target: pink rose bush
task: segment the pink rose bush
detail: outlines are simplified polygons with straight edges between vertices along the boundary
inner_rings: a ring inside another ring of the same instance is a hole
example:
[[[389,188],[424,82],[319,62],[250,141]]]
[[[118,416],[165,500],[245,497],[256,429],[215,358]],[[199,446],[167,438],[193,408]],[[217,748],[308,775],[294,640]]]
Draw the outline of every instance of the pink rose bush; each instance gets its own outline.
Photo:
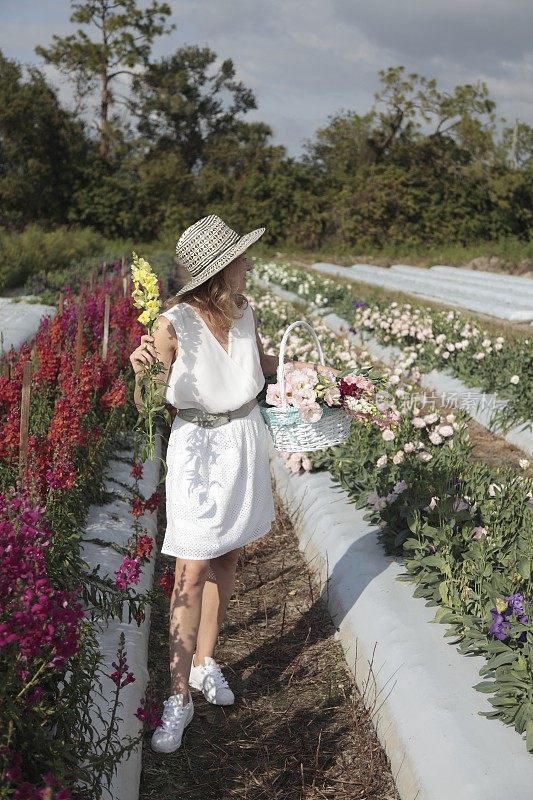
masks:
[[[400,409],[398,424],[354,426],[349,437],[337,447],[308,455],[313,469],[326,469],[358,508],[367,507],[367,517],[388,554],[401,557],[406,573],[400,577],[413,583],[415,595],[436,609],[435,621],[444,623],[462,653],[485,656],[486,664],[479,674],[487,678],[474,688],[487,693],[494,709],[487,714],[515,727],[533,752],[532,679],[528,670],[533,642],[533,572],[531,556],[533,549],[533,481],[523,474],[528,465],[496,468],[474,458],[465,412],[446,413],[413,401],[406,378],[416,381],[422,369],[435,364],[435,356],[462,371],[468,363],[491,364],[486,376],[492,390],[503,382],[521,392],[530,419],[531,393],[523,380],[510,382],[509,376],[520,375],[531,357],[520,344],[513,356],[502,338],[479,337],[479,331],[456,312],[439,312],[406,314],[407,306],[391,303],[390,320],[372,318],[372,312],[356,310],[356,323],[367,319],[367,329],[383,333],[379,340],[397,344],[399,337],[409,341],[388,379]],[[325,354],[336,364],[347,345],[339,336],[339,343]],[[295,473],[303,470],[303,453],[293,454],[289,468]],[[279,319],[271,319],[271,344],[280,334]],[[464,339],[456,339],[434,324],[455,329]],[[352,354],[354,362],[346,373],[357,377],[357,354]],[[348,382],[363,394],[363,386]],[[276,301],[262,300],[272,309]],[[336,297],[328,285],[327,297]],[[339,313],[346,308],[344,295]],[[284,319],[294,317],[289,310]],[[521,352],[520,364],[514,359]]]
[[[317,306],[328,306],[330,310],[346,317],[351,330],[370,334],[381,343],[401,349],[400,360],[414,371],[427,372],[434,368],[447,369],[470,386],[476,386],[485,391],[496,392],[505,401],[495,408],[492,423],[506,429],[514,424],[528,423],[531,418],[533,405],[533,383],[529,378],[531,366],[531,336],[507,338],[492,334],[462,311],[433,309],[416,302],[399,303],[385,298],[366,303],[353,293],[351,316],[346,316],[346,308],[350,293],[349,287],[317,273],[308,274],[287,264],[280,265],[255,259],[255,273],[273,283],[282,285]]]

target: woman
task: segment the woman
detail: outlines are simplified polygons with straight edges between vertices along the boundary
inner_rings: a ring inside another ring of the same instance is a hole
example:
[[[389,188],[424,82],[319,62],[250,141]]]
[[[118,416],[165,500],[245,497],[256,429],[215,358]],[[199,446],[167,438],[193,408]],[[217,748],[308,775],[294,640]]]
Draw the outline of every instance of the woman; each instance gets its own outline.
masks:
[[[177,259],[192,277],[166,304],[154,327],[153,336],[143,335],[130,360],[136,375],[135,402],[139,408],[140,394],[138,380],[145,366],[159,359],[166,369],[159,378],[164,399],[177,409],[170,431],[167,452],[166,501],[167,526],[161,552],[176,557],[174,586],[170,610],[170,661],[171,695],[164,703],[161,726],[154,731],[150,745],[158,752],[171,753],[180,746],[184,728],[195,713],[189,687],[202,691],[207,701],[217,705],[231,705],[235,698],[213,653],[234,587],[237,562],[243,546],[268,533],[275,518],[268,454],[267,431],[255,398],[264,387],[265,376],[277,373],[278,356],[265,354],[258,333],[255,313],[244,295],[246,272],[251,268],[245,252],[266,230],[262,227],[240,236],[215,215],[208,215],[187,228],[176,245]],[[306,362],[290,362],[297,367],[312,366]]]

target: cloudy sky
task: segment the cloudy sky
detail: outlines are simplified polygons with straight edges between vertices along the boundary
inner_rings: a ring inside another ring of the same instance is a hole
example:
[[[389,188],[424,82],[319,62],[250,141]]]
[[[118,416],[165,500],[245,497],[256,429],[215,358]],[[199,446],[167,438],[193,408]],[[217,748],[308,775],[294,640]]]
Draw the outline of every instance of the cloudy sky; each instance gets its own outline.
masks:
[[[444,90],[459,84],[485,80],[497,105],[497,112],[512,124],[516,118],[533,125],[533,0],[169,0],[177,30],[159,41],[154,54],[166,55],[183,44],[208,45],[221,59],[232,57],[238,78],[254,91],[259,107],[246,118],[265,121],[274,129],[274,142],[285,145],[290,155],[300,155],[304,138],[312,138],[315,129],[326,124],[329,116],[342,109],[364,113],[371,107],[378,84],[377,70],[402,63],[407,69],[436,79]],[[40,63],[33,50],[37,44],[49,44],[53,33],[65,34],[73,30],[69,22],[70,6],[68,0],[0,0],[0,50],[25,63]],[[72,96],[69,89],[51,69],[48,73],[67,103]]]

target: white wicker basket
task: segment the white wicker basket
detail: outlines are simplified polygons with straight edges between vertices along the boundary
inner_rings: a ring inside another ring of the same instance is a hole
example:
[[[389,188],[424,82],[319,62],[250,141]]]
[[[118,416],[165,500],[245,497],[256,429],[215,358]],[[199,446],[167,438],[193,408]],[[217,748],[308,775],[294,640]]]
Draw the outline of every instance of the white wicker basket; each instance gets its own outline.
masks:
[[[287,404],[285,389],[284,360],[286,342],[290,332],[296,325],[304,325],[310,332],[314,338],[319,357],[320,364],[324,365],[324,357],[319,340],[313,328],[304,320],[297,320],[288,326],[282,338],[277,373],[277,377],[282,404],[279,408],[267,405],[265,400],[260,403],[261,414],[271,434],[275,449],[280,452],[310,452],[326,448],[340,443],[348,437],[352,419],[343,407],[322,406],[323,414],[317,422],[307,422],[302,419],[299,410]]]

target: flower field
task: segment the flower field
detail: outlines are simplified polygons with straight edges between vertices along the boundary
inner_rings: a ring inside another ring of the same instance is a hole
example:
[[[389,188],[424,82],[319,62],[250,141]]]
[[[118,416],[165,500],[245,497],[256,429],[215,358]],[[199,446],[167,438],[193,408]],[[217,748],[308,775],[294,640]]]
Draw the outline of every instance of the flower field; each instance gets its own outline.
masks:
[[[295,473],[304,470],[329,470],[334,483],[342,487],[360,508],[366,508],[368,521],[377,525],[385,552],[402,556],[405,569],[404,579],[415,586],[414,594],[435,608],[435,620],[447,626],[446,634],[462,653],[481,655],[487,659],[476,688],[486,693],[493,709],[488,715],[513,726],[533,752],[533,566],[533,481],[525,475],[526,461],[513,467],[492,468],[473,459],[465,413],[442,408],[429,409],[416,406],[416,391],[420,360],[403,356],[394,367],[384,367],[401,421],[394,430],[381,431],[375,426],[354,424],[349,437],[340,445],[317,452],[285,454],[286,466]],[[254,289],[248,292],[256,309],[265,350],[276,351],[286,326],[304,313],[269,293]],[[323,347],[326,363],[339,369],[369,367],[375,361],[315,320],[311,321]],[[316,360],[318,356],[308,333],[295,333],[288,339],[287,356],[301,360]],[[317,301],[335,307],[352,303],[351,297],[332,299],[323,295]],[[317,288],[311,275],[309,286],[284,283],[301,295]],[[272,280],[274,276],[267,267],[262,272]]]
[[[41,798],[53,800],[101,798],[116,766],[138,743],[142,735],[124,742],[117,734],[121,690],[135,679],[121,641],[109,677],[116,687],[104,729],[97,733],[91,722],[91,692],[105,673],[95,635],[95,623],[122,616],[124,608],[139,624],[152,594],[138,595],[134,590],[144,563],[150,558],[153,542],[142,525],[142,515],[158,506],[158,492],[145,499],[137,489],[144,467],[136,456],[131,471],[136,489],[131,493],[132,534],[118,571],[106,580],[90,569],[80,554],[80,539],[89,506],[112,499],[103,488],[103,468],[136,419],[128,399],[132,390],[128,357],[143,331],[127,292],[127,280],[118,260],[95,282],[81,283],[78,297],[65,286],[56,317],[43,318],[32,348],[25,342],[17,355],[12,349],[0,365],[0,633],[0,797],[18,800]],[[153,710],[146,699],[136,712],[140,722],[152,722]],[[109,307],[109,324],[104,337],[106,299]],[[25,407],[22,397],[29,390],[29,401]]]
[[[260,277],[293,292],[318,307],[326,307],[350,321],[353,331],[371,334],[383,345],[394,345],[402,350],[403,357],[422,373],[435,368],[447,370],[470,386],[497,393],[507,403],[495,412],[492,422],[495,429],[504,431],[513,425],[531,426],[533,418],[533,342],[526,334],[492,335],[470,315],[453,310],[437,310],[416,302],[406,303],[384,300],[366,286],[358,289],[308,271],[255,259],[254,270]]]
[[[123,267],[117,262],[89,283],[79,276],[76,293],[64,286],[55,318],[44,318],[33,343],[7,354],[0,366],[0,666],[0,797],[18,800],[94,800],[103,796],[116,766],[141,741],[143,723],[157,724],[157,714],[148,697],[138,707],[139,736],[125,740],[118,736],[121,691],[135,680],[122,640],[109,673],[103,665],[95,633],[97,623],[127,614],[139,624],[159,589],[139,596],[135,589],[154,544],[141,522],[144,513],[157,507],[159,494],[144,498],[137,487],[144,468],[137,452],[130,472],[137,488],[129,497],[132,534],[115,575],[104,579],[82,559],[80,541],[89,506],[111,499],[103,487],[104,468],[116,448],[138,419],[132,403],[133,382],[128,357],[144,331],[130,297]],[[476,689],[487,693],[494,717],[514,727],[533,751],[533,568],[533,482],[520,467],[495,469],[473,459],[465,413],[419,406],[418,383],[422,371],[446,363],[469,382],[494,387],[507,399],[513,421],[531,419],[531,400],[527,387],[530,356],[525,338],[491,337],[464,315],[356,299],[338,283],[284,268],[282,277],[273,265],[261,265],[260,274],[298,292],[318,306],[332,308],[384,342],[401,345],[402,354],[393,366],[378,365],[375,358],[312,318],[329,366],[369,374],[378,367],[388,387],[393,426],[354,423],[349,438],[335,447],[310,453],[283,454],[290,471],[326,470],[378,528],[384,551],[403,557],[405,578],[446,627],[446,634],[462,653],[482,655],[487,660]],[[304,313],[269,293],[252,288],[247,291],[255,307],[265,350],[276,353],[285,328]],[[91,723],[91,691],[105,674],[114,684],[105,731],[96,732]],[[288,358],[317,360],[311,335],[295,330],[286,342]],[[262,398],[277,398],[269,376]],[[162,283],[167,283],[164,270],[155,267]],[[168,592],[169,575],[165,574],[162,589]]]

